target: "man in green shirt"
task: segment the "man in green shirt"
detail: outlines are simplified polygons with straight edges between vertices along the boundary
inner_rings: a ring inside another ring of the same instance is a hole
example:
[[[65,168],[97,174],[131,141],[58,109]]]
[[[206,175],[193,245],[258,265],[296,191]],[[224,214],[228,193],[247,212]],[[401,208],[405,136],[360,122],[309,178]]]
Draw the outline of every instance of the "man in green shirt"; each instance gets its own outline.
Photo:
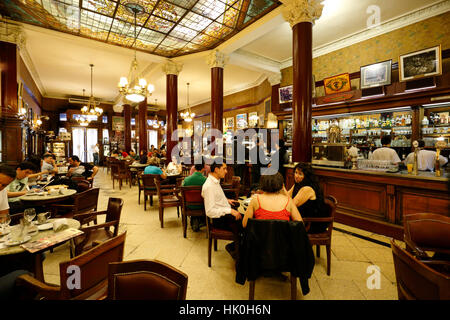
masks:
[[[183,180],[183,186],[202,186],[205,182],[207,178],[203,175],[201,171],[203,170],[203,164],[195,164],[195,170],[193,174],[187,177]],[[202,217],[191,217],[191,227],[194,232],[198,232],[200,230],[200,226],[205,224],[204,218]],[[189,206],[190,209],[199,209],[198,206]]]

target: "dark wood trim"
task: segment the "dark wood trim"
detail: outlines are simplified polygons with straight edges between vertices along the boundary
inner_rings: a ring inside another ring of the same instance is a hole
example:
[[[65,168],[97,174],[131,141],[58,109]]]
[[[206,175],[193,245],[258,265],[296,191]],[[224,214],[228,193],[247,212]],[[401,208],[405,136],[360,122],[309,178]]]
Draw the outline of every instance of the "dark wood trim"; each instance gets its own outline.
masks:
[[[227,112],[241,109],[248,108],[260,105],[262,103],[269,98],[271,98],[271,96],[268,96],[264,98],[255,103],[248,104],[234,107],[231,107],[223,110],[224,113]],[[205,113],[203,114],[197,115],[193,118],[199,118],[207,116],[210,116],[210,113]]]

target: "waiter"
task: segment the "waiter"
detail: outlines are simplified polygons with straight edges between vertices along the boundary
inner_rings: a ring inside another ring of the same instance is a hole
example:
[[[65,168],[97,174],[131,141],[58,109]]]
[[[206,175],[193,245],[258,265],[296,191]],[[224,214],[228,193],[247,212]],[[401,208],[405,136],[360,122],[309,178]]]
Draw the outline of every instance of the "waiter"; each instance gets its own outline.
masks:
[[[372,159],[370,160],[382,160],[391,161],[391,163],[399,164],[401,161],[396,151],[392,148],[390,148],[391,141],[391,137],[389,136],[382,136],[381,141],[382,147],[375,150],[372,155]]]

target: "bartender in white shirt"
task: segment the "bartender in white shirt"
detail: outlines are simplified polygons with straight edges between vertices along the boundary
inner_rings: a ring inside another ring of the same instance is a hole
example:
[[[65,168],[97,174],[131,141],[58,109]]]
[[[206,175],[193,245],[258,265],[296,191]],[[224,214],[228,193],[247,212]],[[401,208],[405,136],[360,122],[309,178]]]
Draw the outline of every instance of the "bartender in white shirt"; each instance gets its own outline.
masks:
[[[371,160],[383,160],[390,161],[393,163],[397,164],[401,162],[400,158],[395,150],[389,147],[391,142],[391,137],[389,136],[382,136],[381,141],[382,147],[375,150],[372,155]]]
[[[436,155],[436,151],[428,150],[423,150],[425,144],[423,140],[418,141],[419,145],[418,146],[419,148],[417,156],[418,170],[423,171],[427,170],[434,171],[435,167]],[[405,160],[405,164],[414,164],[414,152],[411,152]],[[448,159],[440,154],[439,159],[439,163],[441,167],[448,163]]]
[[[208,217],[212,218],[214,227],[232,231],[235,237],[235,242],[226,245],[226,250],[235,258],[237,254],[237,246],[234,244],[238,243],[238,234],[242,225],[239,220],[242,218],[240,212],[230,207],[238,201],[227,199],[221,186],[220,185],[220,179],[224,178],[227,172],[227,166],[224,160],[221,164],[215,162],[210,165],[211,171],[202,187],[202,191],[201,194],[204,199],[205,212]]]

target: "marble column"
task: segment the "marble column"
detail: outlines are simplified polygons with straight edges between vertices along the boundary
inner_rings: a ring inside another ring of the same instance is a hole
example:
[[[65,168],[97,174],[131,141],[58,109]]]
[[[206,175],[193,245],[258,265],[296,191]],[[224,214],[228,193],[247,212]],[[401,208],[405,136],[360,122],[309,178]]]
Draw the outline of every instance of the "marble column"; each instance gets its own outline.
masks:
[[[131,149],[131,107],[129,104],[125,104],[123,112],[125,125],[124,126],[124,137],[125,151],[128,153]]]
[[[174,61],[169,59],[163,66],[163,70],[166,74],[166,109],[167,113],[166,120],[167,127],[166,128],[166,163],[169,163],[171,160],[171,153],[173,148],[177,145],[178,141],[178,135],[176,134],[178,118],[178,102],[177,87],[178,75],[181,70],[183,65]]]
[[[289,22],[293,32],[293,91],[292,112],[293,130],[292,135],[293,139],[292,146],[292,162],[311,162],[312,156],[312,85],[312,28],[315,20],[319,19],[322,13],[323,6],[319,0],[280,0],[283,4],[282,13],[285,20]]]
[[[138,108],[138,125],[139,147],[139,151],[144,150],[148,151],[147,124],[147,98],[146,98],[141,102],[139,103]]]

